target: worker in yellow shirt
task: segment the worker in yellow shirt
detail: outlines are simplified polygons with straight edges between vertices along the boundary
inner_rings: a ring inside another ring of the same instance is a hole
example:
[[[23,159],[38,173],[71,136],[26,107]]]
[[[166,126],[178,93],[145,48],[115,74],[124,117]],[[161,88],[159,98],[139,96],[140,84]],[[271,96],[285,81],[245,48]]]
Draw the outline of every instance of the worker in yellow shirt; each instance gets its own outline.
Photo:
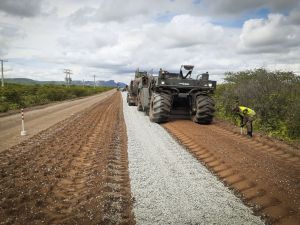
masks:
[[[244,106],[236,106],[233,111],[237,114],[238,114],[241,120],[240,126],[242,130],[245,125],[247,129],[247,135],[250,137],[252,137],[253,128],[252,123],[254,121],[255,117],[256,114],[254,110]]]

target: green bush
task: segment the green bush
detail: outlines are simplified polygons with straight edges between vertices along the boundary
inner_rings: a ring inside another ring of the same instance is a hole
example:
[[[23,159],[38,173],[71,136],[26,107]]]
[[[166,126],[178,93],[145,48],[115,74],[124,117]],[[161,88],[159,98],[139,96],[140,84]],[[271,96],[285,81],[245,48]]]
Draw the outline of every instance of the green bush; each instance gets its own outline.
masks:
[[[14,103],[18,104],[21,103],[21,92],[17,90],[19,89],[13,88],[9,89],[5,89],[3,92],[3,96],[2,96],[7,102]]]
[[[0,112],[7,112],[9,109],[9,104],[6,102],[1,102],[0,100]]]
[[[61,85],[31,85],[9,84],[4,87],[0,88],[0,112],[5,112],[12,109],[19,109],[23,107],[35,106],[36,105],[46,104],[55,101],[60,101],[73,98],[87,96],[106,91],[112,89],[109,87],[95,87],[97,88],[90,87],[72,86],[68,87]]]
[[[74,87],[72,90],[72,94],[77,97],[80,97],[87,96],[89,92],[87,91],[82,87]]]

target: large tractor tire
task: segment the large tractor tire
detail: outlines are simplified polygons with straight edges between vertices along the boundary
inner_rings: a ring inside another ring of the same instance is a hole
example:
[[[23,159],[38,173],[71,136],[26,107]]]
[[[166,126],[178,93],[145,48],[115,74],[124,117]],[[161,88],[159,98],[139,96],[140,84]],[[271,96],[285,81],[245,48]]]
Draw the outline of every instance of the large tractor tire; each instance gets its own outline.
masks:
[[[215,109],[215,105],[214,101],[211,97],[203,95],[199,95],[196,100],[196,113],[193,117],[193,121],[200,124],[210,124],[213,120]]]
[[[149,113],[150,121],[158,123],[162,123],[168,121],[172,105],[172,96],[168,94],[164,93],[154,93],[151,98],[150,105]]]
[[[143,109],[140,98],[139,94],[138,93],[137,102],[137,110],[139,111],[143,111]]]

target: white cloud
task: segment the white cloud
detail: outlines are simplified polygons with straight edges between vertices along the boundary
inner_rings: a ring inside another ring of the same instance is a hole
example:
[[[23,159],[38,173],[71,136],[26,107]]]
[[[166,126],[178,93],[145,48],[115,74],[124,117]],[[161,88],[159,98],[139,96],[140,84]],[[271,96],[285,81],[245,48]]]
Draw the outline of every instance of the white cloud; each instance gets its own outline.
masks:
[[[169,39],[169,45],[172,47],[187,47],[202,44],[209,44],[214,43],[219,40],[220,40],[223,35],[223,29],[219,26],[214,25],[205,19],[188,15],[180,15],[174,17],[171,22],[166,25],[163,31],[164,36]]]
[[[10,59],[8,64],[14,69],[6,75],[16,77],[20,75],[34,79],[53,80],[63,80],[62,68],[69,68],[73,70],[73,79],[93,80],[92,75],[96,74],[99,80],[109,79],[113,78],[119,81],[128,82],[137,66],[143,70],[152,70],[157,71],[160,67],[173,71],[178,71],[181,64],[195,64],[195,73],[210,72],[214,78],[220,80],[225,71],[247,69],[263,66],[278,68],[295,69],[299,68],[299,17],[296,8],[284,13],[272,13],[266,18],[252,18],[245,22],[243,27],[232,28],[214,24],[215,15],[212,11],[223,4],[228,13],[230,7],[242,11],[261,7],[261,1],[248,1],[244,2],[228,1],[214,3],[206,1],[195,4],[191,1],[180,0],[172,1],[167,0],[161,1],[156,0],[149,2],[134,0],[125,1],[117,0],[108,1],[88,0],[84,2],[77,0],[44,0],[40,6],[41,10],[31,17],[14,17],[0,12],[0,41],[1,47],[0,58]],[[262,7],[269,7],[270,11],[280,6],[279,1],[267,1]],[[287,9],[293,5],[295,1],[287,1],[283,7]],[[207,8],[203,7],[204,3],[209,4]]]
[[[143,16],[150,18],[154,17],[163,17],[163,16],[171,13],[175,15],[178,14],[184,14],[188,12],[190,14],[199,14],[198,9],[198,5],[195,5],[193,0],[178,0],[174,1],[170,0],[155,0],[144,2],[146,1],[132,0],[114,0],[108,1],[104,0],[100,0],[94,6],[82,7],[77,10],[71,14],[71,20],[74,24],[81,25],[91,22],[109,22],[113,21],[118,22],[123,22],[129,19],[138,17]]]
[[[239,46],[241,51],[248,52],[274,53],[279,52],[289,52],[293,48],[300,48],[300,27],[295,26],[291,23],[289,18],[280,14],[270,14],[267,19],[252,19],[245,22],[240,37],[240,41]]]
[[[5,23],[0,23],[0,47],[1,45],[0,52],[0,56],[2,56],[8,53],[8,51],[12,42],[19,38],[23,38],[25,37],[25,33],[22,29],[17,26]]]

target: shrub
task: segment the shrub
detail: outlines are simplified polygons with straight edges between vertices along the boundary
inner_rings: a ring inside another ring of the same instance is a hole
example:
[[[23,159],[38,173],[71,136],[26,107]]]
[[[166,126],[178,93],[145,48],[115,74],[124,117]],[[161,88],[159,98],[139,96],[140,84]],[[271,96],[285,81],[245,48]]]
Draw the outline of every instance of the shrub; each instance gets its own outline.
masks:
[[[9,109],[9,104],[6,102],[1,102],[0,100],[0,112],[7,112]]]
[[[254,109],[257,113],[258,118],[255,122],[255,127],[271,135],[281,137],[287,139],[294,139],[300,137],[300,115],[299,111],[300,101],[300,78],[291,72],[274,71],[274,72],[263,69],[258,69],[254,70],[250,70],[233,73],[232,72],[226,73],[225,83],[217,86],[217,90],[215,96],[217,104],[217,116],[234,122],[234,117],[231,111],[232,107],[235,105],[235,101],[238,100],[240,105],[247,106]]]
[[[93,87],[86,87],[76,86],[66,87],[62,85],[29,85],[11,84],[7,84],[4,88],[0,88],[0,112],[4,112],[11,109],[19,109],[25,107],[50,103],[48,102],[59,101],[79,97],[86,96],[102,92],[111,89],[106,87],[98,87],[94,89]]]

